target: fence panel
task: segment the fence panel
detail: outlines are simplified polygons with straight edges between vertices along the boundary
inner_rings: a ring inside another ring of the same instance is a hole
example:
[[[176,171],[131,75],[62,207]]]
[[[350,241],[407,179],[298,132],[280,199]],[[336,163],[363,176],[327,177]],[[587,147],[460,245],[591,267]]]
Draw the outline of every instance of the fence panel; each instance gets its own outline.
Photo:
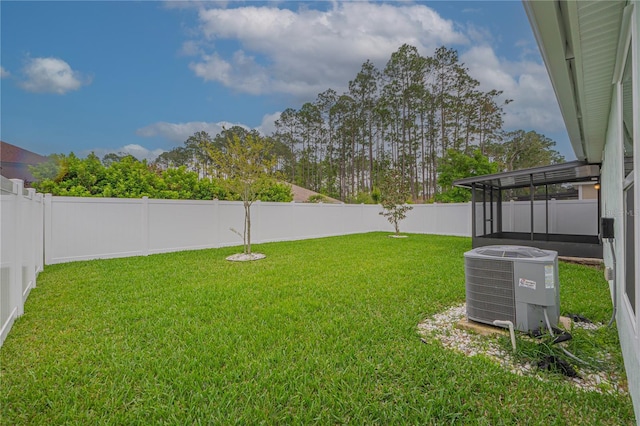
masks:
[[[218,214],[211,219],[216,222],[218,230],[218,240],[212,242],[215,247],[221,247],[241,245],[243,242],[242,235],[244,227],[244,207],[242,202],[222,201],[218,201]],[[253,213],[252,213],[253,220],[258,220]],[[252,226],[252,232],[256,232],[255,226]],[[252,237],[252,242],[255,240]]]
[[[0,261],[0,342],[3,342],[16,317],[18,316],[19,301],[15,294],[21,291],[21,283],[16,283],[14,271],[17,263],[16,258],[16,244],[18,231],[17,220],[17,206],[18,196],[14,189],[14,183],[0,176],[0,236],[1,234]]]
[[[16,318],[24,313],[24,303],[30,292],[36,285],[37,276],[43,266],[43,197],[32,189],[24,190],[22,180],[10,180],[0,176],[0,346],[3,343]]]
[[[148,227],[148,253],[159,253],[169,251],[211,248],[216,246],[218,228],[215,215],[216,202],[208,201],[185,200],[185,202],[177,203],[172,200],[148,200],[148,221],[143,220],[143,226]]]
[[[556,210],[554,213],[554,222],[558,233],[580,235],[598,235],[598,204],[597,200],[563,200],[556,202]]]
[[[241,202],[217,201],[78,198],[68,197],[47,197],[45,218],[46,264],[76,260],[141,255],[182,250],[242,245],[242,238],[231,229],[243,234],[244,210]],[[367,205],[255,202],[251,209],[253,243],[292,240],[377,231],[393,232],[393,227],[380,213],[382,209],[377,205]],[[465,236],[471,236],[471,203],[414,205],[400,225],[401,232]],[[549,232],[592,235],[597,232],[597,201],[562,201],[550,200],[549,205]],[[503,231],[530,231],[530,202],[503,202]],[[544,200],[534,203],[536,232],[545,232],[546,225]],[[478,222],[478,230],[481,235],[482,224]]]
[[[471,207],[470,203],[453,203],[451,204],[433,204],[413,205],[412,210],[408,211],[406,219],[400,223],[400,232],[433,234],[460,236],[471,236]],[[389,230],[393,231],[393,225],[387,222]]]
[[[534,233],[545,233],[547,228],[547,219],[549,233],[581,235],[597,235],[598,230],[598,205],[597,200],[557,200],[553,199],[548,201],[548,219],[546,211],[547,205],[546,201],[534,201]],[[527,201],[510,201],[502,204],[503,208],[503,232],[531,232],[531,203]]]
[[[46,214],[50,214],[51,227],[46,234],[51,238],[47,245],[46,258],[47,264],[60,263],[69,261],[132,256],[145,254],[147,250],[145,238],[144,215],[144,199],[89,198],[71,197],[52,197],[50,209]],[[170,222],[165,225],[170,226]]]

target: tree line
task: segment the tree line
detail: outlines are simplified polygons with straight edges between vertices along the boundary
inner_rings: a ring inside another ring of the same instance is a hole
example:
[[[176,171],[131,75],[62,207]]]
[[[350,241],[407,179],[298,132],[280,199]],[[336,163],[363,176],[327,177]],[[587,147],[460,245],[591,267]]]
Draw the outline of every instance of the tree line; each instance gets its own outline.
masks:
[[[429,57],[421,56],[416,47],[405,44],[392,54],[385,67],[380,71],[367,59],[344,93],[329,89],[319,94],[314,101],[304,103],[299,109],[287,108],[281,114],[272,135],[260,135],[257,131],[235,126],[212,136],[203,131],[196,132],[180,146],[162,154],[145,166],[167,182],[171,183],[170,170],[182,168],[182,173],[193,173],[189,179],[212,182],[223,177],[215,166],[211,152],[223,150],[235,137],[242,141],[262,138],[267,142],[283,180],[347,202],[375,202],[386,175],[391,172],[398,175],[408,194],[408,202],[440,202],[465,201],[466,193],[452,187],[453,180],[474,175],[525,168],[562,162],[564,158],[554,149],[555,141],[533,131],[503,132],[503,106],[511,102],[498,90],[480,91],[480,82],[471,77],[455,50],[441,46]],[[192,185],[189,191],[196,197],[229,197],[217,189],[199,190]],[[106,167],[112,166],[126,156],[110,154],[103,159]],[[175,197],[175,190],[168,185],[159,184],[158,194]],[[119,194],[112,186],[101,189],[103,194]],[[83,192],[77,188],[65,191]],[[135,190],[130,195],[144,192]]]
[[[305,103],[299,110],[286,109],[276,124],[275,137],[290,148],[290,156],[287,167],[291,179],[302,186],[343,199],[356,198],[360,192],[369,193],[378,186],[384,171],[390,168],[399,170],[409,188],[412,200],[430,200],[438,193],[437,172],[439,161],[451,147],[458,152],[479,148],[484,154],[488,145],[497,139],[502,126],[502,106],[510,101],[499,102],[502,92],[497,90],[479,91],[479,82],[471,77],[453,49],[440,46],[430,58],[420,55],[416,47],[405,44],[392,54],[384,69],[378,70],[370,61],[366,61],[354,79],[349,82],[347,92],[339,95],[333,88],[319,94],[314,102]]]
[[[447,167],[448,156],[454,151],[474,158],[476,150],[494,164],[496,171],[506,171],[564,161],[554,148],[555,142],[535,132],[503,132],[503,106],[511,102],[498,90],[481,91],[480,82],[472,78],[455,50],[440,46],[430,58],[420,55],[416,47],[405,44],[392,54],[384,69],[379,70],[369,61],[365,62],[344,93],[329,89],[319,94],[313,102],[306,102],[299,109],[287,108],[281,114],[273,134],[267,136],[279,159],[279,167],[289,182],[348,202],[369,202],[389,169],[398,170],[413,201],[449,201],[450,181],[439,179],[441,167]],[[229,135],[238,134],[242,137],[258,132],[235,127],[211,137],[204,132],[198,132],[189,138],[183,146],[162,154],[155,162],[162,168],[185,165],[202,175],[215,174],[206,155],[206,146],[222,146]]]
[[[197,172],[190,170],[184,165],[163,169],[154,164],[150,164],[145,160],[141,161],[130,155],[111,153],[104,156],[102,160],[92,153],[85,158],[80,158],[72,153],[68,155],[58,154],[51,155],[49,161],[29,168],[36,179],[32,186],[38,191],[58,196],[132,198],[148,197],[158,199],[242,200],[244,194],[227,184],[227,177],[201,177]],[[272,181],[267,185],[262,185],[254,198],[264,201],[285,202],[292,201],[291,187],[284,182]]]

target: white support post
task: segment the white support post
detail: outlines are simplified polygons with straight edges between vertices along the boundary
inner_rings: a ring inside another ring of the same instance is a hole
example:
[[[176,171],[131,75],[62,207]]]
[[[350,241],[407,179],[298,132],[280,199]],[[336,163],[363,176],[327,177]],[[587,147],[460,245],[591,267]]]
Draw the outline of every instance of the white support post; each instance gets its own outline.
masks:
[[[142,196],[142,212],[141,216],[142,242],[142,255],[147,256],[149,253],[149,201],[148,196]]]
[[[44,264],[47,265],[51,264],[53,259],[52,223],[53,207],[52,194],[45,194],[44,199],[44,222],[43,226],[44,238]]]
[[[509,230],[513,232],[513,231],[517,230],[515,228],[515,203],[513,199],[511,199],[509,203],[510,212],[509,213]]]
[[[43,194],[36,193],[37,207],[37,211],[36,216],[34,220],[34,225],[36,228],[35,238],[36,238],[35,260],[36,264],[36,274],[44,270],[44,202],[44,198]]]
[[[260,200],[256,200],[253,205],[251,209],[252,237],[252,246],[254,242],[258,244],[262,242],[261,235],[262,235],[261,228],[261,224],[262,208]]]
[[[12,267],[12,273],[10,299],[10,306],[15,307],[17,316],[23,315],[24,311],[24,303],[22,295],[23,291],[22,280],[23,282],[23,273],[22,269],[23,259],[23,251],[22,230],[24,225],[23,208],[24,197],[23,192],[23,181],[18,179],[10,179],[13,183],[13,192],[16,196],[14,207],[15,217],[13,238],[14,236],[14,249]]]
[[[29,291],[36,286],[36,276],[37,272],[36,257],[36,252],[38,245],[37,239],[39,236],[37,230],[37,215],[38,213],[36,195],[35,189],[28,188],[27,202],[23,205],[26,207],[26,212],[25,216],[27,220],[26,226],[24,230],[27,234],[25,239],[27,246],[25,256],[27,276],[29,283]]]
[[[558,226],[558,217],[557,213],[558,209],[557,200],[554,198],[552,198],[549,203],[549,233],[552,234],[558,232],[559,227]]]
[[[214,232],[212,243],[212,247],[218,248],[221,247],[220,228],[220,208],[219,206],[220,202],[217,198],[213,200],[213,215],[212,219],[215,223]]]

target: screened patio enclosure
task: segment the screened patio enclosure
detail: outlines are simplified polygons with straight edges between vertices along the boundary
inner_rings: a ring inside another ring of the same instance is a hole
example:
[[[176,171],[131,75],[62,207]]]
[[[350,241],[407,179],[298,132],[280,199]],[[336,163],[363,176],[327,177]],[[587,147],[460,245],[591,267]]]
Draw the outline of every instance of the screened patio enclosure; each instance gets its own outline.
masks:
[[[472,196],[472,248],[490,245],[522,245],[557,251],[560,256],[595,258],[602,258],[602,246],[599,239],[600,213],[600,165],[576,161],[566,163],[461,179],[454,182],[454,186],[470,188]],[[570,197],[572,183],[593,184],[597,194],[594,199],[586,200],[578,198],[575,192]]]

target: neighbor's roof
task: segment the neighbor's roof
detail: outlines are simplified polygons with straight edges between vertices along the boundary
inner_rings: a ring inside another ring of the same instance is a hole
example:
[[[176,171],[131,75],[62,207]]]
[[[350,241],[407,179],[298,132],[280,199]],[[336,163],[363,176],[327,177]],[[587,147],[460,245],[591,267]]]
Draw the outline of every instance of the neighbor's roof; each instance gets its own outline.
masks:
[[[600,166],[596,164],[590,164],[579,160],[571,162],[507,172],[471,177],[453,181],[454,186],[469,188],[473,185],[491,187],[497,189],[506,189],[528,187],[533,182],[534,186],[549,184],[588,181],[598,181],[600,173]]]
[[[37,164],[42,162],[47,161],[47,157],[35,153],[0,140],[0,162],[5,163]]]
[[[340,201],[335,199],[316,192],[293,184],[288,184],[292,187],[293,201],[296,202],[307,202],[311,196],[318,195],[323,195],[325,198],[324,202],[327,203],[336,203],[334,204],[343,203]]]
[[[0,175],[10,179],[22,179],[25,183],[32,182],[34,179],[28,168],[29,165],[35,165],[48,161],[47,157],[42,156],[14,145],[0,141]]]
[[[621,26],[629,20],[623,19],[626,1],[554,1],[523,1],[524,6],[552,83],[576,157],[591,163],[601,163],[612,97],[612,84],[619,71],[616,67],[616,57],[621,56],[627,38],[619,36],[628,32]]]

